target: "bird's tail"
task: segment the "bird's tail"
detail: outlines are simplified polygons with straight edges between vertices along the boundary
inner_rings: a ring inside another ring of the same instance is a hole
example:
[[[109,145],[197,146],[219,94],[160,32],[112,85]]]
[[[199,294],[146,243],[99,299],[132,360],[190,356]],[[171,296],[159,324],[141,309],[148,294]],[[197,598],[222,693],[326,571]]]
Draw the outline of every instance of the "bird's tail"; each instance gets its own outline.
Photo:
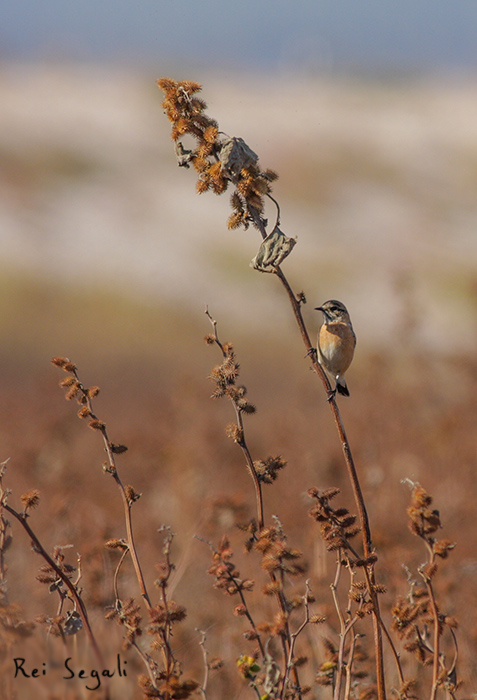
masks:
[[[336,388],[339,394],[349,397],[350,395],[345,379],[339,376],[336,380]]]

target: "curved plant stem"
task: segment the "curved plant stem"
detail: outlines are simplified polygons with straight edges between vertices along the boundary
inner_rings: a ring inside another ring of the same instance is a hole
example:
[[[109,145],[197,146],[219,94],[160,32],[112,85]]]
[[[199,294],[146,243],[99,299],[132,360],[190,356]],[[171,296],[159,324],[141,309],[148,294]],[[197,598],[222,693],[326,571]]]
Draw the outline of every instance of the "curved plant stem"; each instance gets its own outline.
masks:
[[[4,502],[0,505],[15,518],[21,525],[31,539],[33,550],[42,556],[43,558],[63,583],[68,590],[78,609],[85,630],[97,661],[100,668],[106,668],[102,654],[91,627],[85,605],[74,584],[57,565],[53,559],[44,548],[37,536],[28,523],[26,517]],[[105,695],[106,700],[109,700],[109,690],[106,688]]]

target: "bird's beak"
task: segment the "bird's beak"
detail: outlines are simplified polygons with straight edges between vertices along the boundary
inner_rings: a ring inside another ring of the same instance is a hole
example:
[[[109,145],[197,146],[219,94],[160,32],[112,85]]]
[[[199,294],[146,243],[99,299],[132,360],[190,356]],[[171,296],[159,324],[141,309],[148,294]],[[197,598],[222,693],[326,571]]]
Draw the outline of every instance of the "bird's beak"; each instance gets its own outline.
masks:
[[[315,307],[314,311],[315,310],[318,310],[324,312],[322,307],[321,306],[319,307]]]

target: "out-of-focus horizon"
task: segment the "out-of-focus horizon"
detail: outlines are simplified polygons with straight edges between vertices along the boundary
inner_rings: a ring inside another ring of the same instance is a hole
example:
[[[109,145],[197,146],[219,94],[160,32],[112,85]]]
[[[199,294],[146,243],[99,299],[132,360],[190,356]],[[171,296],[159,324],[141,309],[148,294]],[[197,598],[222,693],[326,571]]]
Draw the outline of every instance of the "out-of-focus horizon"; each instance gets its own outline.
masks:
[[[440,331],[443,320],[452,315],[466,343],[476,343],[475,323],[467,320],[475,308],[475,261],[477,129],[474,73],[477,61],[472,29],[477,25],[477,4],[441,2],[282,2],[138,2],[33,3],[21,1],[3,7],[4,25],[0,31],[1,167],[4,183],[0,200],[1,266],[19,273],[119,288],[126,294],[189,307],[194,316],[207,303],[263,325],[266,318],[274,325],[275,287],[247,267],[258,243],[251,232],[226,232],[227,197],[196,196],[192,177],[176,168],[155,78],[164,74],[202,81],[209,112],[227,134],[242,136],[259,155],[263,166],[275,169],[280,175],[275,191],[281,203],[283,230],[300,241],[285,266],[316,302],[332,296],[345,297],[360,327],[376,341],[394,338],[404,327],[419,342],[448,351],[454,348]]]
[[[63,3],[56,0],[45,0],[41,4],[26,0],[11,3],[1,0],[0,7],[4,21],[0,31],[0,50],[4,59],[92,61],[117,61],[156,68],[160,65],[224,69],[280,72],[292,70],[323,73],[339,71],[372,75],[472,70],[477,67],[475,32],[477,21],[477,6],[465,0],[450,3],[445,0],[388,0],[384,3],[379,0],[357,3],[353,0],[321,0],[317,3],[306,0],[245,0],[225,3],[218,0],[203,0],[199,4],[186,0],[140,0],[133,4],[125,0],[85,0],[80,3]]]

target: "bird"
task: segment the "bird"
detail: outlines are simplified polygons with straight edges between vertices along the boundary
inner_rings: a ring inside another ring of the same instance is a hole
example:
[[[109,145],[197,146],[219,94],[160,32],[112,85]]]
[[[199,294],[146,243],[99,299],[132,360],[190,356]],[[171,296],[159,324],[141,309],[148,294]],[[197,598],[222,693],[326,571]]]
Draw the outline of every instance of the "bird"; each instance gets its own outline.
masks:
[[[317,354],[319,363],[336,382],[335,388],[330,393],[328,400],[334,399],[336,392],[344,396],[350,396],[344,376],[352,361],[356,343],[356,338],[348,311],[342,302],[335,300],[329,300],[314,309],[323,312],[323,323],[318,333],[317,346]]]

